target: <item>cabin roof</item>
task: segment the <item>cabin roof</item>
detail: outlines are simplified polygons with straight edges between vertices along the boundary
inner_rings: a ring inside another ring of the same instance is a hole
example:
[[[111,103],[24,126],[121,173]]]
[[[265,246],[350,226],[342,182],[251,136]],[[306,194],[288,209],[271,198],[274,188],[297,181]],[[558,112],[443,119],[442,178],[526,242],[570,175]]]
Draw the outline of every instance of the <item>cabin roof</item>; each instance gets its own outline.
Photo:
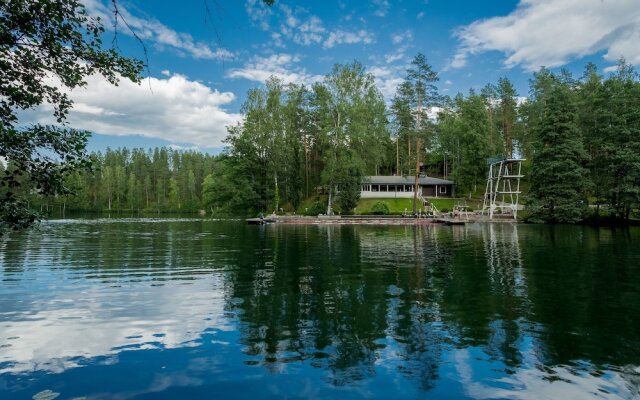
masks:
[[[366,176],[363,181],[364,183],[373,184],[384,184],[407,185],[411,185],[415,183],[415,176]],[[420,177],[418,181],[420,185],[454,185],[454,182],[447,180],[431,177]]]

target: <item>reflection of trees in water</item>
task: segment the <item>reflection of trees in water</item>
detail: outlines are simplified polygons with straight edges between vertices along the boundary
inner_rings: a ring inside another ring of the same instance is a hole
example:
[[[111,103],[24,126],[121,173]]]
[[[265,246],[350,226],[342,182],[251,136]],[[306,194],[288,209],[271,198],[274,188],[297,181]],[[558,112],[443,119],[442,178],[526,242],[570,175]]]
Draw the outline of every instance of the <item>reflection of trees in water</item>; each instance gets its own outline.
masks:
[[[11,280],[19,280],[27,264],[25,261],[27,254],[24,250],[24,241],[29,237],[24,233],[11,232],[13,233],[8,233],[0,234],[0,277],[2,281]]]
[[[236,272],[233,296],[241,299],[242,340],[247,346],[246,353],[271,368],[279,368],[275,364],[288,361],[293,354],[298,359],[312,359],[314,365],[332,370],[331,379],[336,385],[371,376],[374,370],[376,340],[385,328],[384,287],[366,282],[370,275],[364,273],[360,260],[357,233],[348,227],[332,226],[302,226],[267,230],[270,257],[263,262],[247,265]]]
[[[597,365],[637,365],[640,358],[640,281],[637,245],[640,241],[640,229],[600,229],[588,227],[556,226],[544,227],[535,231],[538,243],[542,241],[546,246],[531,246],[527,255],[527,279],[529,296],[536,319],[542,326],[539,337],[541,354],[545,362],[567,364],[582,359],[590,360]]]
[[[449,267],[453,255],[449,245],[452,240],[451,230],[435,231],[418,227],[360,229],[348,226],[301,226],[267,230],[270,256],[236,270],[232,297],[243,299],[236,302],[242,324],[243,343],[252,362],[264,363],[268,368],[280,369],[276,364],[290,361],[293,354],[298,359],[311,359],[312,365],[331,371],[329,382],[339,385],[373,376],[385,346],[382,342],[388,337],[393,339],[394,351],[400,360],[396,366],[405,375],[419,380],[424,389],[432,387],[437,380],[443,345],[448,339],[442,327],[439,301],[443,281],[450,274]]]
[[[216,221],[207,223],[187,222],[73,224],[68,226],[44,226],[42,232],[25,232],[0,241],[1,278],[22,279],[30,269],[39,268],[40,257],[70,278],[88,278],[111,284],[139,280],[149,281],[154,285],[167,280],[192,280],[219,270],[224,281],[228,315],[238,319],[247,364],[259,364],[277,372],[293,361],[305,361],[328,372],[330,382],[339,385],[372,377],[381,363],[400,372],[426,390],[437,384],[440,365],[451,348],[476,346],[512,370],[522,368],[522,346],[526,340],[545,365],[569,364],[578,359],[592,360],[597,365],[636,365],[640,355],[640,292],[638,288],[637,252],[632,249],[640,240],[637,232],[571,227],[537,227],[509,225],[471,225],[460,227],[247,226]]]
[[[504,225],[483,225],[456,227],[451,232],[451,236],[438,242],[451,253],[443,262],[446,273],[438,272],[438,268],[431,268],[433,287],[433,292],[436,297],[435,305],[439,307],[440,316],[446,329],[447,337],[459,347],[479,346],[495,360],[501,361],[511,368],[517,368],[522,362],[519,348],[530,327],[526,321],[529,314],[520,243],[516,226],[508,224]],[[441,278],[434,281],[433,276]]]
[[[212,269],[221,269],[227,264],[229,253],[242,251],[237,246],[237,239],[228,236],[236,224],[195,221],[161,221],[153,222],[141,220],[123,221],[112,220],[44,224],[38,229],[9,235],[3,242],[7,244],[1,249],[4,274],[16,270],[15,279],[20,279],[22,270],[43,268],[68,272],[71,277],[94,279],[106,283],[149,280],[159,284],[168,280],[191,280],[211,273]]]

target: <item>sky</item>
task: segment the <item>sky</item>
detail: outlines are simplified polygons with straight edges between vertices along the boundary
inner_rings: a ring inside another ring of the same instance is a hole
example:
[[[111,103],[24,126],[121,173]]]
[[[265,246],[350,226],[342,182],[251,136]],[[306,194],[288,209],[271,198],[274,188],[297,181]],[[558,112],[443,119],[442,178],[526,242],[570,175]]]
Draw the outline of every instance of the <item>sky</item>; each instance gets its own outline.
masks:
[[[86,87],[71,92],[75,105],[67,120],[70,127],[94,132],[89,144],[89,150],[103,150],[107,147],[142,147],[167,146],[217,153],[224,147],[226,127],[242,121],[241,107],[249,89],[260,86],[272,75],[286,83],[311,84],[322,79],[336,63],[360,62],[375,76],[378,87],[387,101],[391,99],[412,58],[420,51],[439,74],[439,92],[451,96],[497,82],[500,77],[507,77],[513,82],[520,96],[528,95],[528,82],[533,72],[544,66],[556,71],[564,67],[579,78],[588,62],[594,62],[603,74],[614,72],[617,59],[623,57],[632,65],[640,65],[640,0],[385,0],[355,1],[339,0],[307,1],[277,0],[271,8],[256,0],[117,0],[118,7],[130,29],[120,22],[115,33],[111,0],[81,0],[91,15],[101,18],[105,25],[104,45],[118,47],[123,55],[148,60],[148,69],[141,85],[122,80],[116,88],[99,76],[91,76]],[[52,123],[51,108],[45,106],[24,113],[25,121]]]

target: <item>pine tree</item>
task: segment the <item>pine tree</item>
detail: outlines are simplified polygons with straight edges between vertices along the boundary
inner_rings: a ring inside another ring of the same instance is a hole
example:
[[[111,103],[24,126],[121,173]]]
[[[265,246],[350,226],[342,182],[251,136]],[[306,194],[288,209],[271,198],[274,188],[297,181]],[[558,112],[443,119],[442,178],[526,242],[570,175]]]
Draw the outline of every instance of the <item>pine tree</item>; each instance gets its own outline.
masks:
[[[543,117],[534,131],[536,135],[536,152],[533,160],[532,173],[531,201],[528,205],[532,212],[531,221],[563,223],[575,223],[584,219],[587,209],[587,193],[590,183],[585,165],[587,160],[587,154],[576,126],[576,108],[569,89],[565,86],[558,83],[548,92],[543,105]]]

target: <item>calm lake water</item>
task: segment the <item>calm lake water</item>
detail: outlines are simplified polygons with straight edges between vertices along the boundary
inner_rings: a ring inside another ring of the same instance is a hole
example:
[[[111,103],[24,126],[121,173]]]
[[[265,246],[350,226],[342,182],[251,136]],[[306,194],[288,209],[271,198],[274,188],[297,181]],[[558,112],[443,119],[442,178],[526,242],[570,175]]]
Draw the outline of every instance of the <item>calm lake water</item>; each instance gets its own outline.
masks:
[[[247,226],[239,221],[129,219],[50,221],[37,230],[0,237],[0,399],[320,399],[325,398],[358,399],[422,398],[437,399],[640,399],[640,229],[602,229],[568,226],[552,227],[503,224],[457,226]]]

